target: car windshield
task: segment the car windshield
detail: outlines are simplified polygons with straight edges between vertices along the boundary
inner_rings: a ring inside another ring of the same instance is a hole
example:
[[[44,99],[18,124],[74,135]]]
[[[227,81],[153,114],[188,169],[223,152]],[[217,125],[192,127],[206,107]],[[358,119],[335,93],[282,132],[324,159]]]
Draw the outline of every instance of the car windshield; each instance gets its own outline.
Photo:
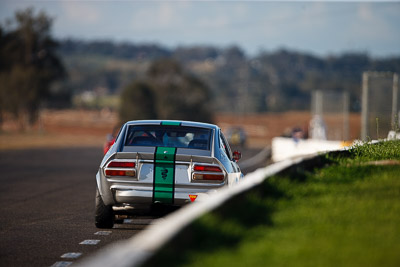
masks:
[[[137,126],[133,125],[128,128],[127,137],[125,141],[125,146],[148,146],[167,147],[186,148],[193,149],[210,150],[211,129],[194,127],[174,126],[150,125],[143,125]]]

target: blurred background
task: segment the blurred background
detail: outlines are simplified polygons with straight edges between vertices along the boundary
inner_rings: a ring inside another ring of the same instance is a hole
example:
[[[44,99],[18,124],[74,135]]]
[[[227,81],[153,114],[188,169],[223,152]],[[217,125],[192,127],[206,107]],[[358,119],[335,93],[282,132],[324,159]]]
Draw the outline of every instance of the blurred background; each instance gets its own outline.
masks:
[[[363,137],[385,137],[388,131],[398,125],[398,101],[396,73],[400,73],[400,2],[358,2],[336,1],[312,2],[182,1],[7,1],[0,2],[0,149],[52,146],[95,146],[104,144],[106,134],[113,134],[123,121],[142,119],[172,119],[211,122],[218,124],[232,139],[232,143],[254,147],[269,145],[274,136],[290,136],[300,129],[302,138],[317,136],[315,124],[326,132],[318,138],[347,141]],[[368,108],[361,119],[363,105]]]

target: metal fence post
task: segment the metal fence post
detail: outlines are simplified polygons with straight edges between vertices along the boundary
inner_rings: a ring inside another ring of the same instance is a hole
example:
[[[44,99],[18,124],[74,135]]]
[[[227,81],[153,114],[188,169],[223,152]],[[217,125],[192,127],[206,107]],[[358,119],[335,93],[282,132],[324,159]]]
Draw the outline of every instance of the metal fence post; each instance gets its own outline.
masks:
[[[393,130],[397,130],[396,127],[398,127],[399,118],[397,117],[398,103],[398,81],[399,83],[398,75],[399,74],[395,73],[393,75],[393,90],[392,109],[392,122],[391,120]]]
[[[367,136],[368,122],[368,83],[369,73],[367,72],[363,72],[362,79],[362,104],[361,123],[361,140],[366,140]]]

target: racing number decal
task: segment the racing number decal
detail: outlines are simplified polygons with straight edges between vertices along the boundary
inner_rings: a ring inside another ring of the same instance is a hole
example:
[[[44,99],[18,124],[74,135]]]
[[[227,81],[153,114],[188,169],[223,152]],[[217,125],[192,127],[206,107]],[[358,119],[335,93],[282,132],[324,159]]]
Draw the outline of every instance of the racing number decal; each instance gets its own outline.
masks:
[[[153,203],[158,202],[166,204],[173,204],[174,199],[175,167],[175,162],[176,148],[162,147],[157,147],[156,150],[154,160],[154,173],[153,196]]]

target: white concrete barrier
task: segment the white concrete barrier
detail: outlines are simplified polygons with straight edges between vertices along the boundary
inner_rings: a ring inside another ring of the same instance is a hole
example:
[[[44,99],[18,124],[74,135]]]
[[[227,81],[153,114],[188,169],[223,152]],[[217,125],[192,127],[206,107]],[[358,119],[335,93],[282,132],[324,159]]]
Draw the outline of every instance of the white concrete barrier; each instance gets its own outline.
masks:
[[[341,141],[318,140],[310,139],[300,139],[296,140],[292,138],[276,137],[272,139],[272,161],[277,162],[284,160],[313,154],[332,151],[341,149],[347,144]]]
[[[300,162],[307,158],[298,158],[283,161],[271,165],[248,174],[238,185],[230,188],[225,188],[213,194],[208,198],[204,198],[204,201],[196,201],[167,216],[159,220],[128,240],[114,243],[100,250],[92,256],[74,264],[74,266],[96,267],[100,266],[105,267],[127,267],[138,266],[144,262],[183,228],[202,215],[218,207],[230,198],[259,184],[268,177],[274,175],[292,165]]]

